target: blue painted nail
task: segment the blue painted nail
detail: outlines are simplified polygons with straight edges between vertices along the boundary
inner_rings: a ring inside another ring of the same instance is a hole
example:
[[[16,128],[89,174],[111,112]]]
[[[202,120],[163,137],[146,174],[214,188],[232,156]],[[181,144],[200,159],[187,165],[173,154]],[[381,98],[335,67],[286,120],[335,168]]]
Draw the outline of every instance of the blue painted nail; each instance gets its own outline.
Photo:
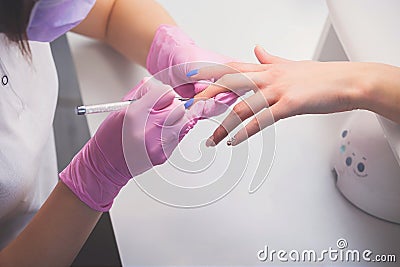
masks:
[[[198,74],[199,70],[197,69],[196,69],[189,71],[186,75],[187,77],[191,77],[197,74]]]
[[[191,98],[191,99],[186,102],[185,101],[184,107],[185,105],[185,109],[187,109],[191,106],[192,106],[194,102],[194,98]]]

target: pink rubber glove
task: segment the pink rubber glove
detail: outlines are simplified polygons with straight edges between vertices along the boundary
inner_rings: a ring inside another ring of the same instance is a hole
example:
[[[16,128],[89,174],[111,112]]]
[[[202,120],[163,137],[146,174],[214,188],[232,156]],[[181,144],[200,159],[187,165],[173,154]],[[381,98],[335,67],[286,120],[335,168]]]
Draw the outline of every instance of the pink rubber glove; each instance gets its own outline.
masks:
[[[182,102],[175,99],[175,94],[169,86],[157,84],[151,81],[143,80],[140,84],[130,91],[124,99],[138,99],[129,108],[111,113],[100,126],[96,133],[73,159],[69,165],[60,173],[60,179],[85,203],[94,210],[103,211],[108,211],[112,205],[114,199],[123,186],[132,178],[148,170],[154,166],[164,163],[187,132],[194,126],[195,122],[187,117]]]
[[[202,81],[196,82],[191,81],[187,76],[188,72],[205,66],[205,62],[222,64],[234,61],[227,57],[199,48],[192,39],[188,36],[178,27],[169,25],[161,25],[157,30],[150,49],[147,60],[147,69],[156,78],[166,84],[172,86],[177,93],[183,97],[192,97],[205,89],[212,80],[206,82]],[[233,104],[237,98],[236,93],[221,93],[215,97],[216,102],[224,105],[225,109],[215,108],[215,113],[211,114],[214,116],[218,115],[225,111],[227,107]]]

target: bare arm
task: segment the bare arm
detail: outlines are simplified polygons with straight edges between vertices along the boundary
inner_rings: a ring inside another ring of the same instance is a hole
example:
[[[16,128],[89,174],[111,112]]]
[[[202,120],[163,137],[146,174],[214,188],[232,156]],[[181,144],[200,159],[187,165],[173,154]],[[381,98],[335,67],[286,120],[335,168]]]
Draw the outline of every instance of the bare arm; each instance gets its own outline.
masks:
[[[91,209],[77,198],[62,182],[59,182],[50,196],[30,223],[16,239],[0,252],[0,266],[38,266],[42,267],[49,266],[69,266],[73,261],[96,224],[102,213]]]
[[[170,16],[159,4],[152,0],[97,0],[95,5],[85,20],[73,30],[74,32],[98,39],[106,42],[122,54],[131,60],[137,62],[143,66],[145,66],[148,53],[156,30],[160,24],[166,24],[175,25],[174,21]]]
[[[360,106],[360,108],[367,109],[379,114],[399,124],[400,124],[400,67],[398,67],[377,63],[372,65],[370,71],[367,75],[371,75],[371,83],[366,88],[366,100],[364,104]]]

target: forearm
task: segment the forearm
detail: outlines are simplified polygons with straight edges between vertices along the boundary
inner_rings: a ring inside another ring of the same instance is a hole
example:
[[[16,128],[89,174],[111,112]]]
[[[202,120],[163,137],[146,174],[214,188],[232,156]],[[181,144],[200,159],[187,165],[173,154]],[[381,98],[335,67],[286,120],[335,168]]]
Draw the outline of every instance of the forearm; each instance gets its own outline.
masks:
[[[29,224],[17,238],[13,242],[0,252],[0,266],[69,266],[72,262],[78,253],[99,219],[101,212],[90,209],[87,205],[82,202],[60,181],[50,196]]]
[[[395,122],[400,124],[400,67],[377,63],[361,63],[366,65],[365,71],[363,79],[359,83],[363,91],[363,99],[360,108],[367,109],[383,116]]]
[[[148,53],[155,33],[160,24],[166,24],[175,25],[174,21],[164,9],[159,4],[152,0],[97,0],[95,6],[84,21],[74,29],[75,32],[98,39],[105,41],[122,54],[131,60],[137,62],[143,66],[145,66]]]

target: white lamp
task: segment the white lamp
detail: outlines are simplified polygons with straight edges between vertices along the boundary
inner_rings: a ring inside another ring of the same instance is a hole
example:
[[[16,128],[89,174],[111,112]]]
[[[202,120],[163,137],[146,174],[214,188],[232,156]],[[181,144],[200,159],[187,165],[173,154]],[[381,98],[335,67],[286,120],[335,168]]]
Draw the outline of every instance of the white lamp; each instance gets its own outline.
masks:
[[[351,202],[363,210],[377,217],[400,224],[400,125],[373,113],[365,111],[354,111],[342,126],[342,131],[338,137],[339,141],[333,159],[333,166],[337,175],[337,186],[344,196]],[[400,36],[399,32],[400,24],[398,13],[400,9],[400,1],[394,0],[379,1],[375,0],[328,0],[327,4],[329,9],[331,22],[348,59],[352,61],[365,61],[378,62],[400,66]]]

